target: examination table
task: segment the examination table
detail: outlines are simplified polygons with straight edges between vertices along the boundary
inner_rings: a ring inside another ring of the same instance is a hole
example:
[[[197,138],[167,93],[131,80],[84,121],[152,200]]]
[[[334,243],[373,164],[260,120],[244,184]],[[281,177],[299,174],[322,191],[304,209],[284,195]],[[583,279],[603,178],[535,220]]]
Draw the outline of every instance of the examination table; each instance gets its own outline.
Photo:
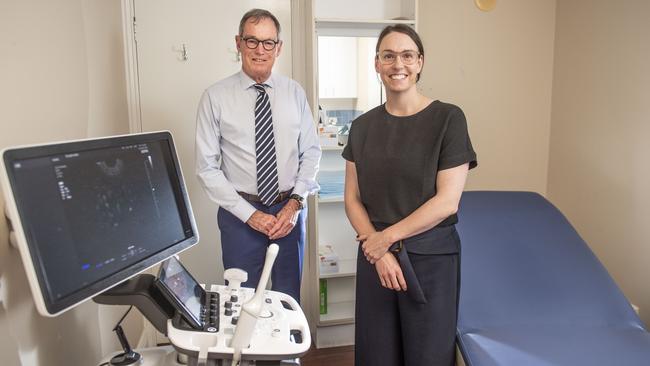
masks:
[[[607,271],[559,210],[539,194],[528,192],[506,192],[470,191],[463,194],[460,205],[458,230],[462,244],[460,301],[457,331],[458,345],[466,366],[514,365],[530,366],[553,365],[650,365],[650,335],[633,309]],[[607,244],[617,246],[616,241]],[[631,258],[636,253],[627,253]]]

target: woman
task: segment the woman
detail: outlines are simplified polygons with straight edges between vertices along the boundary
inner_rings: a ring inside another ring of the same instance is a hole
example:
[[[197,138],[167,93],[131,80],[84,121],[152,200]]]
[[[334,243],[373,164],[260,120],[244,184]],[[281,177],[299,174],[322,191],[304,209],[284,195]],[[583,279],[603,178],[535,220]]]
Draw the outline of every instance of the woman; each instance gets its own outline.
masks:
[[[387,26],[380,34],[376,48],[375,67],[386,89],[386,103],[364,114],[353,122],[348,143],[342,154],[346,161],[345,196],[346,213],[361,242],[357,263],[355,354],[355,364],[359,366],[403,365],[412,366],[453,365],[455,361],[455,333],[457,312],[460,242],[454,226],[457,221],[456,212],[469,170],[478,164],[468,135],[465,116],[459,107],[425,97],[415,88],[424,64],[424,51],[420,36],[411,28],[404,25]]]

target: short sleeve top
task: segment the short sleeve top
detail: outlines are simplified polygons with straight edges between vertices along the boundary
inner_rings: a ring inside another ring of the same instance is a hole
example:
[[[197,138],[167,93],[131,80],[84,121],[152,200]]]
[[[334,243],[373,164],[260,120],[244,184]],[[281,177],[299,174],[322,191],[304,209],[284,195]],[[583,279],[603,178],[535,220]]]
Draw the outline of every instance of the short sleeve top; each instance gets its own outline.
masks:
[[[470,170],[477,166],[477,158],[469,137],[465,115],[459,107],[438,101],[434,101],[421,111],[411,116],[393,116],[387,112],[384,105],[374,108],[353,121],[347,144],[341,155],[347,160],[355,163],[361,200],[367,211],[372,222],[391,225],[405,218],[436,194],[436,179],[439,171],[459,166],[468,162]],[[437,226],[447,226],[455,224],[458,220],[456,215],[451,215]]]

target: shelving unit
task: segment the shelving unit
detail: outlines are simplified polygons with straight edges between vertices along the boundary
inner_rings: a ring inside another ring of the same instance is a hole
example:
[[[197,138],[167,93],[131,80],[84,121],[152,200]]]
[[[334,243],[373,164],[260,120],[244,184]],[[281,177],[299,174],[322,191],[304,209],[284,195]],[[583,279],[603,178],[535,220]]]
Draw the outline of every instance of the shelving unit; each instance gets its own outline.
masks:
[[[326,313],[320,315],[319,291],[313,292],[319,297],[313,300],[314,306],[313,328],[314,336],[317,347],[324,347],[353,344],[354,330],[354,301],[356,274],[356,234],[349,223],[344,211],[343,200],[344,172],[345,160],[340,156],[344,147],[338,146],[323,147],[323,152],[318,179],[321,189],[318,195],[310,199],[310,214],[313,219],[309,228],[310,246],[315,253],[310,253],[314,269],[312,285],[315,289],[319,289],[321,280],[327,282],[327,292]],[[334,273],[320,273],[318,250],[318,245],[331,245],[335,250],[338,257],[338,271]]]
[[[416,28],[417,0],[364,0],[352,2],[348,0],[311,0],[308,8],[312,21],[311,26],[315,33],[308,48],[313,51],[313,59],[308,61],[313,67],[313,83],[314,99],[309,101],[316,112],[322,103],[324,110],[330,110],[325,104],[334,105],[333,109],[355,109],[364,112],[377,105],[370,102],[375,99],[380,100],[382,93],[370,94],[368,87],[373,82],[378,86],[372,63],[374,56],[374,41],[364,37],[377,37],[385,25],[401,23]],[[343,147],[336,145],[321,146],[323,152],[318,179],[321,189],[318,195],[309,198],[309,226],[308,230],[310,271],[309,277],[312,335],[318,348],[354,344],[356,261],[358,246],[356,235],[347,218],[343,203],[343,193],[345,162],[341,155]],[[325,72],[331,68],[319,66],[319,61],[336,63],[339,67],[359,67],[355,70],[339,70],[340,75],[357,75],[357,93],[348,92],[346,86],[331,85],[335,77],[330,75],[321,89],[328,91],[319,97],[319,67]],[[324,46],[334,55],[318,56],[318,37],[328,37],[357,37],[357,53],[354,58],[349,55],[344,63],[328,62],[334,57],[346,57],[346,47]],[[319,245],[330,245],[338,256],[339,270],[335,273],[319,273]],[[320,314],[320,281],[326,281],[327,291],[327,313]],[[347,90],[343,94],[337,94],[337,90]],[[349,62],[352,58],[358,62]]]

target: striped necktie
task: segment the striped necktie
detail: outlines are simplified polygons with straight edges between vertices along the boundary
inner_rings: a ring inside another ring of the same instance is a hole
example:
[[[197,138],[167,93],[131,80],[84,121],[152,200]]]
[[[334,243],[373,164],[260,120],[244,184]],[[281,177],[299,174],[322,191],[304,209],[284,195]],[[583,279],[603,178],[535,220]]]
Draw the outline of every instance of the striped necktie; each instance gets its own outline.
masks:
[[[264,88],[265,84],[255,84],[254,86],[258,93],[255,108],[255,133],[257,181],[258,191],[258,195],[263,204],[267,206],[271,206],[279,194],[279,189],[276,156],[272,118],[269,97]]]

